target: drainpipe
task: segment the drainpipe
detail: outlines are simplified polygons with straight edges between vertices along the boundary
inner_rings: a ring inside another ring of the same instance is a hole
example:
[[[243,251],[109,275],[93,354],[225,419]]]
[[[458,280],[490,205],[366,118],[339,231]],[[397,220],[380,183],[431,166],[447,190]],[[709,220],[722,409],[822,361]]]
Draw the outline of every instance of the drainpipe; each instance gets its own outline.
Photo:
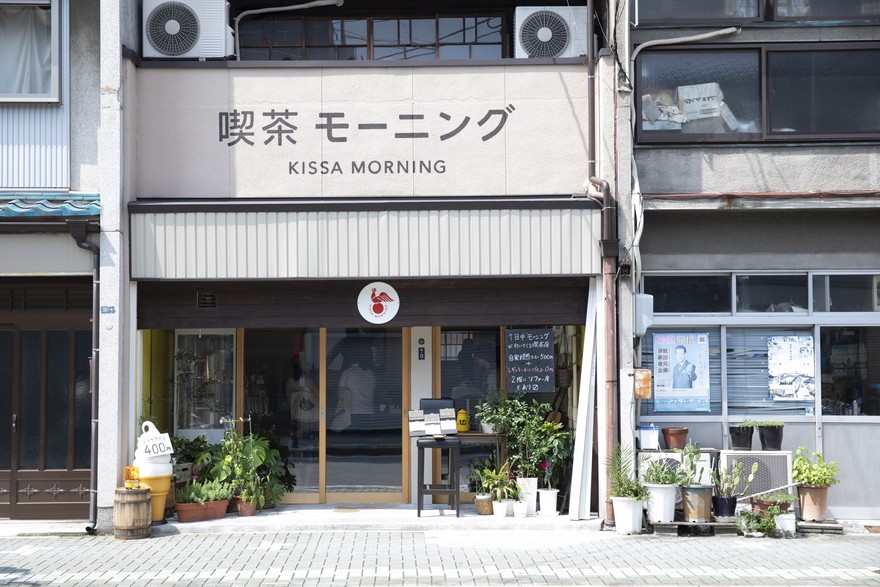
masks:
[[[91,383],[92,400],[91,405],[91,457],[90,480],[89,524],[84,530],[90,535],[95,535],[97,531],[97,479],[98,457],[98,421],[99,359],[98,334],[100,267],[100,247],[86,240],[90,222],[86,220],[68,220],[67,223],[70,234],[79,248],[90,251],[93,256],[93,290],[92,297],[93,301],[92,316],[92,352],[90,360],[90,365],[92,374]]]
[[[606,408],[606,448],[605,455],[600,455],[600,466],[604,468],[618,435],[617,408],[617,377],[618,352],[617,345],[617,301],[616,278],[619,246],[616,203],[607,181],[596,176],[596,139],[595,106],[592,107],[588,121],[588,147],[589,183],[602,192],[602,221],[600,245],[602,260],[602,272],[605,318],[605,380],[604,384]],[[587,7],[588,18],[587,33],[588,95],[595,105],[595,55],[593,24],[595,13],[594,0],[588,0]],[[605,520],[613,523],[614,518],[612,504],[610,498],[610,477],[606,474],[606,489]]]

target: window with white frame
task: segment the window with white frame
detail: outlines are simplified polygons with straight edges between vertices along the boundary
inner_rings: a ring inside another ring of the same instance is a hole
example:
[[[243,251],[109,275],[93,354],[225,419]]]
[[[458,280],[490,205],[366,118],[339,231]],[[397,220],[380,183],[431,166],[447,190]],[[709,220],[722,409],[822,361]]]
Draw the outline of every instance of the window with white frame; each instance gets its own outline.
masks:
[[[834,43],[811,44],[770,43],[761,45],[737,45],[647,50],[637,58],[638,112],[637,139],[643,143],[755,142],[810,140],[859,140],[880,138],[880,49],[876,44]]]
[[[54,102],[59,100],[60,38],[60,0],[0,0],[0,72],[0,102]]]

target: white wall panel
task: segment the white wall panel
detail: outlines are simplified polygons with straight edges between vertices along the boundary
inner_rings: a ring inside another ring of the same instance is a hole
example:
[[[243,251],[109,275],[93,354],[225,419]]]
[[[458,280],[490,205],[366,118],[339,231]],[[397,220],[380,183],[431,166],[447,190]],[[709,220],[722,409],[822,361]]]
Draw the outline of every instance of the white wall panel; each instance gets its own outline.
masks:
[[[251,279],[546,275],[577,275],[596,274],[600,271],[597,241],[600,235],[600,211],[579,209],[506,210],[340,211],[316,212],[237,212],[137,213],[132,216],[133,277],[137,279]]]

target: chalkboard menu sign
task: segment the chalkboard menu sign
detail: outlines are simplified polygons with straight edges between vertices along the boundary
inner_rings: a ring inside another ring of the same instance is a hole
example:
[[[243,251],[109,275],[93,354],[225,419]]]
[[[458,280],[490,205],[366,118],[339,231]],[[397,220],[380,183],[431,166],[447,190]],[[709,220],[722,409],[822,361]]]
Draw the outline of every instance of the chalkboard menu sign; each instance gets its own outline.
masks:
[[[555,392],[555,386],[554,349],[553,344],[554,339],[552,328],[544,329],[508,329],[505,333],[505,346],[506,380],[508,391],[534,392]]]

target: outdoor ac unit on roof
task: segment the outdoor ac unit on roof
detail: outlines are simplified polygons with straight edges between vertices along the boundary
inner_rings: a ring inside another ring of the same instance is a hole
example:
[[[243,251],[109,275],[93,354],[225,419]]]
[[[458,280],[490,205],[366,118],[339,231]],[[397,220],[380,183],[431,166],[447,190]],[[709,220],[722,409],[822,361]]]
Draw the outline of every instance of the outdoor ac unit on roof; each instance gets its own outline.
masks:
[[[227,0],[143,0],[143,57],[148,58],[223,58],[229,54],[230,29],[227,23]]]
[[[587,49],[588,12],[585,6],[557,6],[552,7],[517,7],[515,13],[515,58],[554,58],[575,57],[586,55]]]

